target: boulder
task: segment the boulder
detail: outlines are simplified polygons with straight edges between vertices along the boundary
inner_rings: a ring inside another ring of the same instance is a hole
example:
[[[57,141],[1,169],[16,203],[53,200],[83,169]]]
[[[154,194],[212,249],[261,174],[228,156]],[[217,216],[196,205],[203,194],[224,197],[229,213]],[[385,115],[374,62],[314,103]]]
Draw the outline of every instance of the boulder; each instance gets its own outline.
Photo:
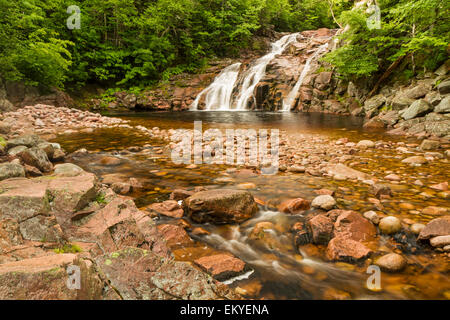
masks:
[[[424,97],[430,90],[431,89],[430,86],[428,86],[422,83],[421,83],[416,86],[410,89],[406,92],[406,96],[411,99],[418,99]]]
[[[420,240],[424,240],[439,236],[443,236],[450,235],[450,216],[444,216],[444,217],[433,219],[435,220],[430,221],[420,233],[418,239]]]
[[[1,164],[0,165],[0,180],[3,180],[11,178],[21,177],[25,177],[25,171],[23,166],[19,164],[9,163],[3,163]]]
[[[333,231],[334,225],[333,221],[328,217],[324,215],[317,215],[308,221],[308,224],[311,230],[312,242],[316,244],[328,244],[333,235]]]
[[[209,190],[196,193],[185,200],[185,209],[188,215],[195,221],[200,223],[209,222],[220,224],[225,223],[240,223],[252,217],[257,212],[258,208],[253,196],[248,191],[239,190],[222,189],[218,190]]]
[[[430,239],[430,244],[434,247],[444,247],[448,245],[450,245],[450,235],[443,235],[445,236],[440,236],[434,237]]]
[[[440,145],[440,143],[439,141],[424,139],[426,140],[423,140],[420,146],[421,149],[424,150],[428,151],[429,150],[434,150],[439,149]]]
[[[44,172],[48,172],[52,170],[53,166],[49,160],[47,154],[41,149],[37,147],[33,147],[25,150],[18,154],[18,155],[23,161],[25,163],[29,165],[33,166],[37,168],[41,171]]]
[[[62,230],[54,216],[48,216],[38,215],[25,221],[20,224],[20,231],[23,239],[28,240],[46,242],[54,242],[63,243],[64,237]]]
[[[95,259],[98,267],[109,283],[106,292],[117,292],[123,300],[206,300],[229,299],[237,299],[240,297],[235,294],[226,286],[211,279],[211,277],[197,269],[190,264],[185,262],[177,262],[170,259],[162,258],[150,251],[136,248],[127,248],[122,250],[100,256]]]
[[[97,300],[102,298],[102,282],[97,275],[91,262],[79,258],[74,254],[56,254],[6,263],[0,265],[0,299],[13,300]],[[68,284],[69,278],[68,277],[69,266],[77,266],[79,269],[80,281],[80,285],[79,289],[69,288]]]
[[[450,93],[450,80],[448,80],[441,82],[437,87],[437,88],[441,95],[442,94],[446,94]]]
[[[382,271],[391,272],[397,272],[402,271],[405,267],[407,263],[405,259],[400,255],[395,253],[392,253],[385,255],[377,259],[374,264],[380,267]]]
[[[333,261],[356,262],[369,256],[373,252],[363,244],[359,242],[346,237],[335,237],[329,242],[326,253],[329,260]]]
[[[434,112],[439,113],[450,113],[450,96],[447,96],[435,107]]]
[[[332,196],[328,195],[322,195],[315,197],[311,204],[312,207],[315,208],[319,208],[328,211],[332,209],[336,205],[336,201]]]
[[[31,147],[35,147],[40,143],[45,142],[37,135],[25,135],[20,137],[9,140],[8,139],[7,145],[8,149],[19,146],[25,146],[31,148]]]
[[[204,271],[211,275],[215,279],[219,281],[223,281],[230,278],[240,275],[246,271],[246,264],[241,260],[228,254],[216,254],[218,255],[206,256],[198,259],[193,262],[198,266]]]
[[[300,198],[295,198],[297,199],[293,199],[287,200],[283,202],[278,206],[278,210],[283,213],[293,214],[297,214],[304,211],[309,209],[310,207],[310,201]]]
[[[394,234],[400,231],[402,227],[399,219],[393,216],[389,216],[380,220],[379,227],[382,233],[390,235],[390,234]]]
[[[66,163],[62,164],[59,164],[54,166],[54,174],[55,176],[68,177],[72,177],[80,175],[80,174],[84,173],[84,170],[78,166],[74,164],[70,163]]]
[[[8,150],[8,154],[14,156],[19,154],[24,151],[28,149],[26,146],[17,146],[15,147],[14,147]]]
[[[401,115],[403,119],[408,120],[418,117],[423,116],[428,113],[432,111],[432,107],[429,103],[422,99],[414,102],[406,109],[403,111]]]
[[[369,242],[374,240],[376,236],[377,232],[375,226],[369,221],[363,217],[358,213],[354,211],[345,211],[339,215],[334,225],[334,237],[344,237],[349,238],[356,241],[364,241]]]
[[[188,245],[193,243],[193,241],[186,232],[183,227],[177,225],[171,224],[161,224],[163,225],[158,225],[157,228],[159,232],[166,241],[168,246],[170,247],[182,245]]]

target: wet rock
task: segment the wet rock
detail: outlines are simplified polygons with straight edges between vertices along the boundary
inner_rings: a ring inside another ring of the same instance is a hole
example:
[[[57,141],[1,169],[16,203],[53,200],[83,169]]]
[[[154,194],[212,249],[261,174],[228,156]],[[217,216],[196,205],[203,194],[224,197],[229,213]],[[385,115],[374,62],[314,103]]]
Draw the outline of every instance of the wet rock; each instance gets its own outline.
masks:
[[[315,198],[314,199],[311,204],[311,207],[315,208],[319,208],[328,211],[335,207],[336,203],[336,201],[332,196],[326,195],[322,195]]]
[[[434,247],[444,247],[448,245],[450,245],[450,235],[446,235],[444,236],[440,236],[434,237],[430,239],[430,245]]]
[[[418,117],[423,116],[428,113],[432,111],[432,107],[429,103],[422,99],[414,102],[408,108],[403,111],[401,115],[403,119],[408,120]]]
[[[381,184],[375,184],[372,186],[372,190],[375,195],[378,199],[380,199],[384,197],[391,197],[393,194],[391,189],[389,186]]]
[[[450,96],[447,96],[435,107],[434,112],[439,113],[450,113]]]
[[[362,148],[373,148],[375,147],[375,143],[373,141],[369,140],[362,140],[357,143],[357,147]]]
[[[188,263],[182,262],[177,262],[170,259],[160,257],[149,251],[136,248],[128,248],[98,257],[95,261],[109,283],[108,291],[116,291],[123,300],[198,300],[237,299],[240,297],[235,294],[227,287],[215,281],[212,281],[211,277],[197,269]]]
[[[389,216],[382,219],[381,220],[379,224],[379,227],[382,233],[390,235],[399,232],[402,228],[400,220],[398,218],[391,216]]]
[[[421,231],[425,228],[425,224],[415,223],[411,225],[411,232],[412,232],[417,235],[419,235]]]
[[[50,172],[53,168],[53,166],[49,160],[46,153],[41,149],[37,147],[33,147],[25,150],[18,154],[18,155],[23,161],[23,162],[27,164],[35,167],[39,169],[40,171],[45,172]]]
[[[312,236],[310,231],[306,226],[304,222],[296,222],[292,228],[292,232],[295,234],[294,239],[296,246],[302,246],[308,244],[312,242]]]
[[[342,164],[337,164],[335,165],[328,165],[328,166],[324,168],[325,173],[332,177],[336,179],[338,179],[338,178],[343,180],[347,179],[354,180],[354,179],[361,180],[368,180],[372,177],[364,173],[354,169],[348,167]]]
[[[369,221],[363,217],[358,213],[354,211],[345,211],[338,216],[336,221],[334,225],[334,236],[337,237],[349,238],[356,241],[365,241],[369,242],[374,240],[377,234],[375,226]]]
[[[132,189],[131,185],[128,183],[122,182],[112,183],[111,187],[114,192],[121,195],[125,195],[131,193]]]
[[[241,190],[256,189],[256,185],[254,183],[246,182],[247,183],[242,183],[237,185],[237,188]]]
[[[7,163],[3,163],[1,164],[0,165],[0,180],[3,180],[11,178],[20,177],[25,177],[25,172],[24,167],[19,164]]]
[[[317,215],[308,221],[308,224],[311,230],[312,238],[312,242],[316,244],[327,244],[331,239],[333,235],[333,231],[334,225],[333,221],[328,217],[323,215]]]
[[[184,200],[193,195],[195,192],[182,189],[175,189],[170,195],[170,199],[173,200],[177,201]]]
[[[114,166],[118,165],[122,163],[122,160],[118,158],[110,156],[105,156],[100,159],[99,162],[101,165],[110,166]]]
[[[380,129],[385,127],[385,122],[383,121],[377,116],[367,121],[363,126],[364,128],[375,129]],[[363,145],[358,146],[361,148],[373,148],[371,147],[367,147]],[[368,145],[370,145],[369,143]]]
[[[161,224],[163,225],[158,225],[157,228],[159,232],[163,237],[166,241],[168,246],[170,247],[174,246],[185,245],[191,244],[193,241],[182,227],[176,225],[170,224]]]
[[[200,223],[209,222],[221,224],[224,223],[240,223],[252,217],[257,212],[258,208],[253,196],[248,191],[225,189],[218,190],[213,190],[198,192],[185,200],[185,210],[190,217],[195,221]]]
[[[369,256],[373,252],[363,244],[357,241],[344,237],[335,237],[329,242],[326,253],[329,260],[334,261],[355,262],[365,258]]]
[[[437,218],[429,222],[426,226],[420,233],[418,239],[420,240],[424,240],[429,239],[433,237],[450,235],[450,216],[443,216],[445,217]]]
[[[194,261],[194,263],[198,266],[204,271],[210,274],[214,278],[219,281],[223,281],[230,278],[240,275],[246,271],[246,265],[243,261],[228,254],[218,254],[216,255],[203,257]]]
[[[288,172],[299,173],[304,173],[306,170],[307,169],[303,166],[299,166],[296,165],[292,166],[288,168]]]
[[[425,164],[429,161],[427,159],[422,156],[411,156],[413,157],[409,157],[403,160],[402,159],[402,163],[411,164],[415,164],[413,165],[420,164]]]
[[[255,241],[259,244],[263,244],[270,249],[274,249],[278,247],[277,236],[275,232],[275,225],[270,222],[263,221],[256,224],[249,235],[249,240]]]
[[[428,140],[426,139],[424,140],[423,140],[420,146],[421,149],[424,150],[434,150],[439,149],[440,145],[439,141],[432,140]]]
[[[429,187],[433,189],[436,190],[443,191],[447,191],[448,189],[448,182],[443,182],[438,184],[432,185]]]
[[[327,288],[323,294],[323,296],[322,296],[324,300],[349,300],[351,299],[351,295],[347,292],[333,288]]]
[[[327,195],[334,196],[335,192],[331,190],[325,189],[320,189],[318,190],[314,190],[314,193],[318,195]]]
[[[364,213],[363,216],[374,224],[377,225],[378,225],[380,221],[380,217],[378,215],[375,211],[368,211]]]
[[[0,265],[0,299],[39,300],[97,300],[102,298],[102,283],[96,273],[92,263],[79,258],[74,254],[65,253],[67,254],[56,254],[7,263]],[[68,268],[71,264],[80,268],[80,289],[76,290],[70,289],[67,284],[68,278]]]
[[[406,266],[407,262],[406,261],[401,255],[395,253],[392,253],[385,255],[377,259],[374,264],[380,267],[383,271],[390,272],[399,272],[403,270]]]
[[[383,178],[390,181],[400,181],[401,179],[401,177],[395,174],[390,174],[385,177]]]
[[[278,210],[283,213],[292,214],[297,214],[304,211],[309,209],[310,207],[311,202],[307,200],[301,198],[298,198],[294,199],[286,200],[278,206]]]
[[[425,208],[422,211],[423,214],[428,215],[434,216],[445,215],[448,213],[448,209],[446,208],[433,206],[429,206]]]
[[[158,214],[174,218],[182,218],[184,214],[183,210],[180,206],[177,201],[173,200],[168,200],[161,203],[156,203],[152,204],[149,208],[150,210],[155,212]]]

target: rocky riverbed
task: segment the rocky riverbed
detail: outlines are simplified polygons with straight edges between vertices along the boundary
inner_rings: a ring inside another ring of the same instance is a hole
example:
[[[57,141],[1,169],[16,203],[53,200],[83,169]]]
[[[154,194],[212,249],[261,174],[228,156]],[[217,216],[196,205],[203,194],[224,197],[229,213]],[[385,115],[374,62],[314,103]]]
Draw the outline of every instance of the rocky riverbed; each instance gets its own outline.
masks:
[[[448,203],[449,141],[444,138],[409,140],[355,130],[299,130],[287,127],[280,130],[279,173],[274,176],[261,175],[261,164],[253,165],[249,162],[240,166],[214,165],[175,165],[170,160],[176,125],[168,119],[153,121],[132,117],[110,117],[79,110],[38,105],[4,114],[0,125],[4,136],[0,169],[0,212],[1,216],[0,291],[1,298],[74,299],[165,299],[279,298],[334,299],[383,298],[448,299],[450,287],[448,280],[450,220]],[[68,290],[66,267],[72,264],[81,267],[84,290]],[[370,290],[366,283],[367,268],[373,264],[382,269],[382,286],[380,290]],[[216,124],[206,123],[205,129]]]

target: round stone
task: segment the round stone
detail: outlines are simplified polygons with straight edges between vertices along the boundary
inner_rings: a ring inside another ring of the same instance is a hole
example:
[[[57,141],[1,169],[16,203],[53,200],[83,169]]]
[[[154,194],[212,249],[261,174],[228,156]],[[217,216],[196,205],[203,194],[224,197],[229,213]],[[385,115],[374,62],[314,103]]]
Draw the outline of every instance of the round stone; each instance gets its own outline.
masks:
[[[325,210],[330,210],[336,205],[336,201],[335,200],[332,196],[328,195],[320,195],[313,200],[311,206],[314,208],[319,208]]]
[[[389,216],[382,219],[381,220],[379,224],[379,227],[382,233],[387,234],[393,234],[399,232],[402,228],[400,220],[398,218],[391,216]]]
[[[398,272],[404,269],[406,265],[407,264],[405,259],[400,255],[395,253],[391,253],[381,257],[375,261],[375,265],[379,266],[383,271],[390,272]]]

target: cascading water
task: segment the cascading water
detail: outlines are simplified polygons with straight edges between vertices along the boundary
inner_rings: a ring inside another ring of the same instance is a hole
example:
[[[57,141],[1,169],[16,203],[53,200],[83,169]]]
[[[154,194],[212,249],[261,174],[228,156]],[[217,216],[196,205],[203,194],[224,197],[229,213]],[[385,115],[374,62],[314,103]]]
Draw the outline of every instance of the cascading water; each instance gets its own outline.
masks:
[[[231,102],[232,92],[236,82],[240,69],[241,63],[237,63],[227,67],[217,76],[212,84],[201,92],[197,96],[191,107],[191,110],[198,110],[198,105],[202,96],[206,94],[205,103],[205,111],[218,110],[227,110],[231,109]]]
[[[317,56],[328,48],[328,43],[326,43],[318,48],[307,60],[300,75],[298,80],[293,88],[288,95],[283,101],[283,107],[282,111],[290,111],[295,100],[298,94],[298,92],[306,76],[310,70],[311,64],[313,60],[317,58]]]
[[[254,94],[254,90],[257,84],[258,84],[265,74],[267,65],[273,60],[276,55],[280,54],[291,44],[296,41],[299,34],[295,32],[295,34],[286,35],[279,40],[272,44],[272,48],[270,52],[264,56],[258,59],[252,67],[247,71],[241,87],[239,91],[240,93],[236,103],[236,110],[246,110],[247,105],[248,101]]]

